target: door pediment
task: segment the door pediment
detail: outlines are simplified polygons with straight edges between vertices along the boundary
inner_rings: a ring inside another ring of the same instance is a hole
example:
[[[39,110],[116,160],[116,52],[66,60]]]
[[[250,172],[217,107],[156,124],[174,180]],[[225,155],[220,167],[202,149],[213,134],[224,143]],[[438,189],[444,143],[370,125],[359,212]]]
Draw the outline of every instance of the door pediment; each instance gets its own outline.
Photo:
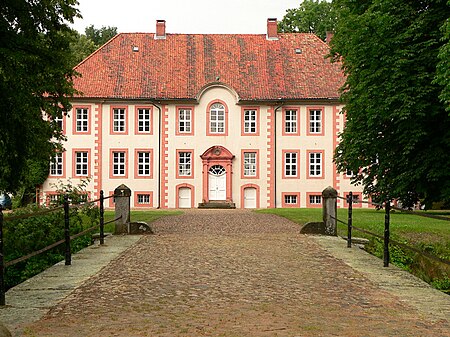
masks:
[[[212,160],[227,161],[231,161],[235,157],[229,150],[222,146],[218,145],[214,146],[213,146],[208,149],[200,156],[202,160],[206,160],[208,161]]]

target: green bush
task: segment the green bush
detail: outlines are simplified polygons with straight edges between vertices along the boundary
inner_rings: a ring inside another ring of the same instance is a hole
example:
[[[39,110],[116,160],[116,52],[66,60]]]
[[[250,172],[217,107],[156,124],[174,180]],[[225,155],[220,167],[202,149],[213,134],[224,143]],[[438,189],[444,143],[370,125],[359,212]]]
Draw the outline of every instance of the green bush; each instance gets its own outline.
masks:
[[[30,214],[48,209],[44,207],[29,206],[29,207],[16,210],[12,213],[5,215],[4,230],[4,257],[6,262],[16,259],[44,248],[56,242],[64,239],[64,211],[61,209],[27,218],[8,221],[8,217],[14,217],[22,215]],[[56,247],[27,260],[5,268],[5,282],[6,290],[41,272],[50,266],[64,259],[65,253],[65,246],[64,243]],[[78,233],[99,223],[99,214],[98,207],[90,203],[86,203],[75,207],[71,207],[69,211],[69,218],[70,236]],[[71,250],[73,254],[92,243],[92,233],[90,232],[71,241]],[[83,198],[78,195],[81,190],[77,190],[69,196],[71,200],[79,202]],[[63,198],[59,198],[59,205],[63,200]]]

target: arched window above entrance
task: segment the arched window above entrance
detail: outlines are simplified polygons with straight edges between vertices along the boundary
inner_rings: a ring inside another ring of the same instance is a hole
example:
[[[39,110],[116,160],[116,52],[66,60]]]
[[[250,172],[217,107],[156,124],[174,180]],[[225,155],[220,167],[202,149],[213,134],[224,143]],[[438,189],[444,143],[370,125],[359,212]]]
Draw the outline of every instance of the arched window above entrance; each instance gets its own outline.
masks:
[[[220,165],[214,165],[209,169],[209,173],[213,175],[218,176],[222,175],[227,172],[226,171],[224,167]]]
[[[210,110],[210,132],[215,134],[220,133],[218,134],[225,133],[226,118],[225,117],[225,108],[223,104],[219,103],[215,103],[211,105]]]

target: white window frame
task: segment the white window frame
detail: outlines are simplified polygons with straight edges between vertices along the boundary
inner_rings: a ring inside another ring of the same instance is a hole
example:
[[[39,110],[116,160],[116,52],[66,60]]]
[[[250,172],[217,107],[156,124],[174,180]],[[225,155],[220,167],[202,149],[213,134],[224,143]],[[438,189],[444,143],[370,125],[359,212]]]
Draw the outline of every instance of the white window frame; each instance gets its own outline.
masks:
[[[76,124],[76,132],[85,132],[83,133],[89,132],[89,109],[87,108],[76,108],[75,114]]]
[[[354,172],[350,169],[346,169],[345,174],[345,175],[347,178],[351,178],[355,176]]]
[[[257,132],[257,111],[254,109],[245,109],[244,112],[244,133],[247,134],[256,134]]]
[[[192,176],[192,152],[188,151],[184,152],[185,151],[179,151],[178,154],[178,175],[181,177],[188,177]]]
[[[309,203],[312,205],[318,205],[322,204],[322,196],[320,195],[309,195]]]
[[[53,176],[63,176],[64,171],[63,168],[64,163],[63,162],[63,154],[64,153],[59,152],[55,153],[54,157],[51,163],[50,164],[50,175]]]
[[[138,108],[138,133],[150,133],[151,131],[151,109],[147,108]]]
[[[113,132],[116,133],[125,133],[126,131],[126,109],[124,108],[113,108]]]
[[[298,203],[298,196],[294,194],[285,194],[284,197],[284,204],[289,205],[297,205]]]
[[[285,152],[284,155],[284,167],[285,177],[297,177],[298,175],[298,153],[296,152]]]
[[[179,133],[192,133],[192,109],[186,108],[179,108],[178,111],[178,116],[179,118],[178,123],[178,127]]]
[[[124,151],[113,151],[112,155],[113,159],[112,168],[112,175],[116,177],[122,177],[126,176],[126,152]]]
[[[226,114],[225,107],[223,104],[219,103],[213,103],[210,109],[210,133],[215,134],[225,134],[226,130]]]
[[[309,176],[312,177],[322,177],[323,172],[322,167],[323,159],[322,152],[309,152]]]
[[[285,112],[285,133],[288,134],[297,134],[298,132],[298,109],[286,109]]]
[[[151,174],[151,153],[148,151],[138,151],[136,161],[137,159],[137,172],[138,176],[150,176]]]
[[[59,117],[57,117],[53,120],[55,121],[57,126],[60,131],[63,131],[64,129],[64,119]]]
[[[61,195],[57,193],[47,194],[48,202],[48,204],[52,205],[56,205],[58,204],[60,199],[61,199]]]
[[[85,177],[88,176],[89,172],[89,152],[87,151],[75,151],[75,176],[81,177]]]
[[[322,110],[320,109],[310,109],[309,112],[309,122],[310,134],[321,134],[322,132]]]
[[[147,205],[151,204],[151,196],[150,194],[142,193],[138,193],[137,196],[137,203],[140,205]]]
[[[257,175],[257,153],[255,152],[244,152],[244,176],[247,177],[256,177]]]

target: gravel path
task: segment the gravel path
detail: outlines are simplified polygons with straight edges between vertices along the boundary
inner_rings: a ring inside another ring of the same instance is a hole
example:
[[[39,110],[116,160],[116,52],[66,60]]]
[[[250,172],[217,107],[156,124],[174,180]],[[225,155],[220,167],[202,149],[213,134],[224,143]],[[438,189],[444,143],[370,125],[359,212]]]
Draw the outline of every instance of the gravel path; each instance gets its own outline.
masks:
[[[450,336],[450,322],[443,320],[431,321],[421,315],[417,310],[383,290],[361,274],[331,255],[310,237],[299,234],[298,226],[280,217],[241,210],[190,210],[181,215],[162,218],[153,224],[156,235],[146,236],[77,289],[39,321],[26,328],[27,336],[246,336]]]

